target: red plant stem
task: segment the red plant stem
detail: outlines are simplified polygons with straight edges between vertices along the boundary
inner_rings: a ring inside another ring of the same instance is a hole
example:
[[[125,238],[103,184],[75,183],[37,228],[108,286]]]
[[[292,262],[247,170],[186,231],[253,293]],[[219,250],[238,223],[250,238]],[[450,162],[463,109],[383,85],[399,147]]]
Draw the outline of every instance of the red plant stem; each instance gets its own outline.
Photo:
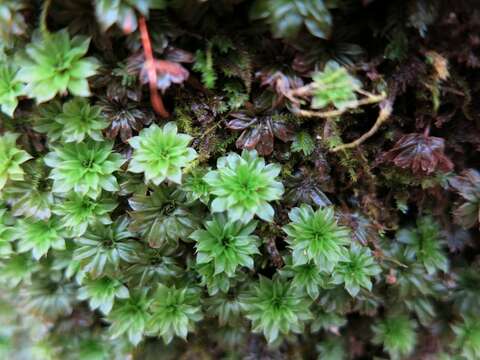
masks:
[[[162,99],[159,93],[156,85],[157,81],[157,75],[155,67],[155,61],[145,18],[140,16],[139,21],[139,25],[140,35],[144,52],[148,73],[149,86],[151,103],[154,111],[164,118],[169,117],[169,113],[165,109]]]
[[[430,130],[430,124],[429,122],[428,126],[426,126],[424,130],[424,134],[423,134],[425,138],[429,136]]]

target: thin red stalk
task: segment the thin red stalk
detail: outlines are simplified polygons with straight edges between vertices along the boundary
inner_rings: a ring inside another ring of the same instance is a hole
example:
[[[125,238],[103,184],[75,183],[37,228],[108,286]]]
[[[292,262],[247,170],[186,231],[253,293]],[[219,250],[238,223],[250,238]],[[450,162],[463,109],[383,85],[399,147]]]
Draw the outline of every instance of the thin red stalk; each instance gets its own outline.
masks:
[[[429,136],[430,130],[430,122],[426,128],[425,126],[424,133],[425,134],[423,134],[425,138]]]
[[[163,103],[162,99],[159,93],[156,85],[157,81],[157,75],[155,67],[155,61],[145,18],[140,16],[139,23],[139,27],[145,58],[149,83],[150,95],[151,103],[153,108],[156,113],[165,118],[169,116],[169,114],[166,110]]]

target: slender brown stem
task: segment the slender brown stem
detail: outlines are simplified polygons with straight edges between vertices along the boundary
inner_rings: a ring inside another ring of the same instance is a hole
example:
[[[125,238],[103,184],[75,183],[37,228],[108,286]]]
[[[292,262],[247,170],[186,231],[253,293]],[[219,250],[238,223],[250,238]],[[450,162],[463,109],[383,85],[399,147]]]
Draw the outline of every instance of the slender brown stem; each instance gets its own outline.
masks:
[[[352,108],[380,102],[386,99],[386,95],[387,94],[383,93],[378,95],[369,94],[369,96],[363,99],[357,100],[359,101],[354,101],[350,103],[343,109],[324,111],[317,111],[297,109],[293,109],[293,112],[297,115],[304,117],[329,118],[339,116]]]
[[[337,151],[353,148],[358,146],[366,140],[375,134],[378,130],[383,124],[383,123],[387,121],[391,114],[392,110],[392,101],[387,100],[380,104],[381,109],[379,115],[371,129],[367,132],[354,141],[344,144],[340,145],[336,147],[331,150],[333,152],[339,152]]]
[[[292,89],[288,91],[286,95],[289,99],[293,99],[296,97],[302,97],[310,95],[314,89],[318,89],[317,85],[313,83],[309,84],[301,87]]]
[[[45,0],[43,4],[40,16],[40,30],[43,36],[46,37],[50,36],[50,33],[48,29],[47,22],[48,12],[51,4],[51,0]]]
[[[166,110],[164,106],[162,98],[158,92],[157,83],[157,75],[155,67],[155,61],[145,18],[140,16],[139,21],[139,27],[141,38],[146,64],[149,83],[150,95],[151,103],[153,108],[156,113],[165,118],[169,116],[169,114]]]
[[[221,122],[220,121],[216,123],[212,126],[207,129],[206,130],[201,136],[202,139],[208,135],[213,131],[219,126]]]

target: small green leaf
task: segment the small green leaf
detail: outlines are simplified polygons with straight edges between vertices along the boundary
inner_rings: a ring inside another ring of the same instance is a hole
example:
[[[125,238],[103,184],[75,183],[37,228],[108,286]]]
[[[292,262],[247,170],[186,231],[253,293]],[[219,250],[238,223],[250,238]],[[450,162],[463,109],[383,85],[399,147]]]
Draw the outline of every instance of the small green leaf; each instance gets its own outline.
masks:
[[[13,117],[14,112],[18,104],[18,98],[24,94],[24,86],[16,77],[17,71],[18,73],[18,68],[14,61],[10,61],[0,61],[0,110],[4,113],[11,117]]]
[[[291,147],[292,151],[297,152],[303,152],[304,156],[309,156],[314,151],[315,147],[315,143],[311,136],[307,132],[303,131],[301,131],[295,135],[295,137],[291,145]]]
[[[114,278],[106,277],[94,279],[87,279],[79,290],[78,296],[80,300],[88,300],[91,310],[99,309],[102,313],[107,315],[111,310],[114,304],[115,298],[121,299],[125,299],[129,297],[129,291],[120,281]]]
[[[347,70],[334,61],[328,61],[322,72],[318,72],[313,75],[314,89],[311,107],[314,109],[321,109],[326,107],[331,104],[341,110],[351,107],[355,107],[357,98],[355,91],[361,88],[361,83],[347,72]]]

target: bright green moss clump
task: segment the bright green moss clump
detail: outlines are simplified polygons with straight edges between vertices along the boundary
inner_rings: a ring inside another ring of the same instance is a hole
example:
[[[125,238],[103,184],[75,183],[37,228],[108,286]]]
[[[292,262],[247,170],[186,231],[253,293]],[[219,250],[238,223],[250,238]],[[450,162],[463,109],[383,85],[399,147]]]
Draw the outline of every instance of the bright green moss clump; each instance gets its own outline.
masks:
[[[190,237],[196,241],[197,259],[198,264],[213,262],[216,274],[225,272],[229,276],[233,276],[237,267],[242,266],[252,269],[254,265],[252,256],[259,253],[258,246],[260,241],[258,237],[252,234],[257,225],[256,222],[245,224],[238,222],[230,222],[222,215],[215,215],[212,220],[206,222],[206,230],[196,230]]]
[[[18,252],[24,252],[31,251],[34,258],[38,260],[38,259],[47,254],[50,248],[61,250],[65,249],[65,240],[66,234],[60,221],[58,218],[53,217],[47,221],[23,220],[19,221],[16,228],[15,236],[18,240]]]
[[[191,140],[189,135],[178,133],[175,123],[169,122],[163,128],[153,125],[148,128],[143,130],[139,136],[131,138],[129,141],[130,146],[135,150],[131,161],[129,165],[129,171],[137,173],[144,173],[146,182],[151,182],[157,186],[166,180],[176,183],[181,183],[182,179],[182,169],[197,157],[196,151],[188,146]]]
[[[53,191],[63,194],[73,190],[79,194],[86,195],[92,198],[97,198],[103,190],[111,192],[119,191],[119,187],[115,176],[113,173],[119,170],[124,161],[119,154],[112,152],[112,144],[107,142],[85,142],[80,144],[68,143],[61,147],[55,147],[53,152],[49,153],[45,158],[45,163],[52,169],[49,177],[53,180]]]
[[[269,343],[274,342],[281,334],[286,335],[291,332],[296,333],[302,333],[305,321],[311,319],[312,315],[309,309],[310,301],[306,298],[287,282],[277,279],[272,280],[261,277],[257,282],[252,284],[249,291],[244,296],[241,300],[241,305],[245,312],[247,318],[252,321],[252,330],[255,332],[262,332]]]
[[[32,41],[17,59],[20,69],[16,78],[26,84],[25,93],[39,103],[48,101],[54,98],[56,94],[65,95],[69,92],[73,95],[86,97],[90,95],[88,79],[95,74],[99,66],[96,59],[89,57],[85,57],[89,47],[90,39],[80,36],[70,37],[69,32],[65,29],[56,33],[42,36],[37,32]]]
[[[479,12],[474,1],[403,0],[0,0],[0,359],[77,360],[269,359],[342,360],[383,359],[480,360],[480,162],[479,71],[480,65]]]
[[[337,225],[332,208],[319,209],[315,211],[308,205],[302,205],[301,207],[292,209],[289,213],[290,223],[283,228],[285,232],[288,236],[287,240],[292,250],[292,259],[294,265],[302,265],[311,260],[320,267],[322,271],[332,272],[333,268],[341,259],[345,258],[346,245],[350,243],[350,235],[348,229],[342,226]]]
[[[279,200],[284,191],[283,184],[276,179],[279,174],[281,169],[279,165],[275,164],[265,164],[265,160],[257,155],[257,151],[248,151],[244,150],[241,155],[235,153],[231,153],[217,160],[217,169],[209,172],[205,175],[204,179],[211,188],[211,192],[215,197],[211,204],[211,209],[213,213],[226,211],[230,220],[237,221],[248,222],[256,215],[263,220],[272,222],[274,214],[274,208],[268,203],[275,200]]]
[[[383,347],[388,354],[394,359],[400,359],[411,354],[416,344],[416,335],[415,330],[416,326],[415,322],[404,315],[391,315],[375,324],[372,329],[375,335],[374,340],[375,343],[383,344]]]

